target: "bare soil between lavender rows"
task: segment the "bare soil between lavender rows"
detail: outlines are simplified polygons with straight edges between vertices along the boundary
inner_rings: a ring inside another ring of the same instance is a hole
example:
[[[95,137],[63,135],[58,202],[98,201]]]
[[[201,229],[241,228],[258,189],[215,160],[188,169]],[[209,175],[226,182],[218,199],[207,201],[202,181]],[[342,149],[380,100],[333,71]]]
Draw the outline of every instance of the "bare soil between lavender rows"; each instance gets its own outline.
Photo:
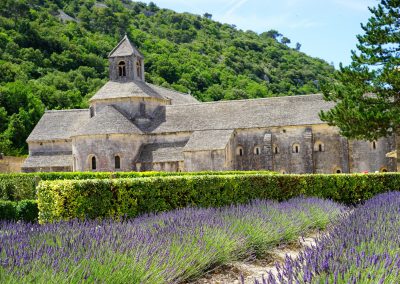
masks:
[[[245,284],[254,284],[255,279],[261,280],[263,275],[267,277],[269,272],[275,274],[277,273],[275,265],[277,263],[283,263],[286,256],[290,256],[292,258],[297,258],[301,251],[303,251],[306,247],[310,247],[315,244],[316,240],[323,232],[314,232],[305,237],[300,237],[294,242],[283,244],[271,249],[271,251],[261,259],[238,261],[232,262],[218,267],[209,272],[201,278],[191,282],[186,283],[189,284],[241,284],[241,277],[243,276]]]

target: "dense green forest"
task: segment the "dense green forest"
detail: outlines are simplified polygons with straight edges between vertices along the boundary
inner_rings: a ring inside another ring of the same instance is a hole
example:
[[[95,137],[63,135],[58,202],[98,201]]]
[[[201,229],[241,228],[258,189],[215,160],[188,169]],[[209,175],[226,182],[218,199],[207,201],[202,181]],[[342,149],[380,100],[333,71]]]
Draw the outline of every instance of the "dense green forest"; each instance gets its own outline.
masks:
[[[107,54],[126,33],[145,56],[146,81],[185,92],[190,92],[201,101],[240,99],[317,93],[323,80],[332,76],[334,68],[322,60],[310,57],[300,51],[300,43],[294,48],[289,47],[290,40],[273,29],[260,34],[250,31],[239,30],[233,26],[212,21],[210,13],[201,16],[158,8],[154,3],[147,4],[125,0],[108,0],[101,2],[89,0],[2,0],[0,7],[0,152],[13,155],[28,153],[25,140],[45,110],[88,107],[88,99],[106,82],[108,75]]]

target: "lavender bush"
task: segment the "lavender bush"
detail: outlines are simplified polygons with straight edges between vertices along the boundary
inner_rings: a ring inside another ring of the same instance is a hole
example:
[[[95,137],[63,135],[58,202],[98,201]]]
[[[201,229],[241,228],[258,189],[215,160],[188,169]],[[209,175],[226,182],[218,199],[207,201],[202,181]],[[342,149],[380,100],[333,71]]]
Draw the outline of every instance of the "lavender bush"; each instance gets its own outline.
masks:
[[[287,257],[283,265],[277,265],[278,271],[277,275],[270,274],[264,279],[255,281],[255,283],[349,283],[375,283],[400,283],[400,192],[392,192],[376,196],[358,208],[350,215],[339,222],[329,234],[319,239],[315,246],[307,249],[295,260]]]
[[[194,278],[213,266],[237,259],[261,254],[279,242],[292,240],[312,229],[321,229],[343,212],[343,207],[330,201],[313,198],[297,198],[286,202],[278,203],[267,201],[255,201],[248,205],[232,206],[218,209],[210,208],[206,209],[188,208],[155,215],[149,215],[120,222],[111,220],[95,221],[74,221],[42,225],[34,224],[6,222],[0,223],[0,283],[80,283],[84,281],[92,283],[176,283]]]

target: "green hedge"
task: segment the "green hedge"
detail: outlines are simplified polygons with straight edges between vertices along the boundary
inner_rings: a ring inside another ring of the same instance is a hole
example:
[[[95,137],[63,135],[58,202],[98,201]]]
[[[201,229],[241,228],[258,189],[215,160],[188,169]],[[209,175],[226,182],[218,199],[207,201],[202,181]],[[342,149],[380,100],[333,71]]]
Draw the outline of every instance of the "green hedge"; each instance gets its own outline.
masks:
[[[25,174],[21,173],[17,174],[0,174],[0,200],[5,200],[16,201],[28,199],[36,199],[36,187],[40,180],[71,180],[94,179],[128,178],[148,177],[155,176],[181,176],[204,175],[215,175],[238,174],[270,174],[273,172],[259,171],[250,171],[246,172],[242,171],[231,171],[229,172],[149,172],[62,172],[40,173],[29,173]]]
[[[36,200],[23,200],[18,202],[10,201],[6,201],[0,200],[0,220],[22,220],[28,222],[33,222],[37,221],[39,212],[38,208],[38,204]]]
[[[130,217],[149,212],[165,211],[188,206],[217,207],[237,203],[244,203],[257,198],[279,200],[285,200],[299,195],[314,196],[331,199],[346,204],[354,204],[367,199],[378,193],[390,190],[398,190],[400,186],[400,174],[366,174],[314,175],[283,175],[249,174],[247,175],[207,175],[167,177],[153,177],[137,179],[123,179],[44,181],[39,184],[38,189],[39,222],[43,223],[74,218],[96,218],[124,216],[125,215]]]

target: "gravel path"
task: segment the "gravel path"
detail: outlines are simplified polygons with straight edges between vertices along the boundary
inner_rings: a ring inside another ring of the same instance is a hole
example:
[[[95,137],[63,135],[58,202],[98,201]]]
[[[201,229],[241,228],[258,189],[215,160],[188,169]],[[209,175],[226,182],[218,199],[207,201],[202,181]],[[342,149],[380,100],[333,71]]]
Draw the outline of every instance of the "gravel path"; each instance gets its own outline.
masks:
[[[296,258],[305,247],[309,247],[313,245],[318,237],[320,233],[314,233],[307,237],[300,237],[296,242],[278,247],[271,250],[269,255],[265,257],[265,259],[250,261],[239,261],[230,263],[217,268],[198,280],[188,283],[191,284],[241,284],[241,275],[243,275],[245,284],[254,284],[254,279],[258,279],[261,280],[262,275],[267,275],[270,271],[275,274],[276,273],[275,262],[283,262],[284,258],[288,255],[293,258]]]

